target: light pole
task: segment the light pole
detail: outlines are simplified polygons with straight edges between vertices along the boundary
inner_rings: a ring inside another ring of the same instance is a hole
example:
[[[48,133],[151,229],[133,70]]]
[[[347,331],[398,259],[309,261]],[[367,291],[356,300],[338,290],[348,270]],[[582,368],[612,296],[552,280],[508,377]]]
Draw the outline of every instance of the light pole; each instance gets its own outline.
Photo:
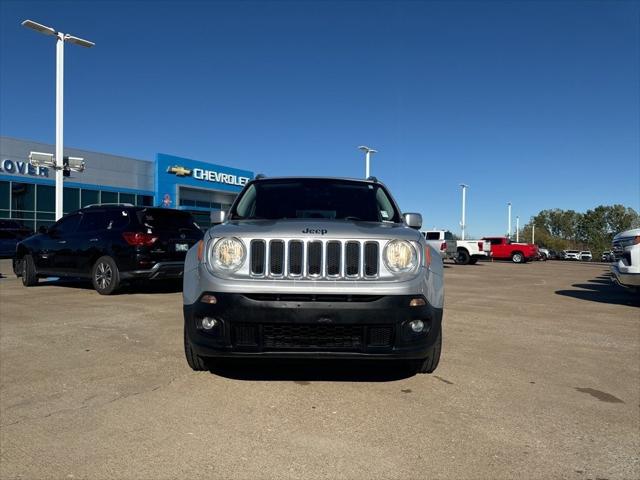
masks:
[[[377,150],[372,149],[366,146],[360,146],[357,148],[365,152],[365,178],[369,178],[370,176],[370,158],[371,154],[376,153],[377,153]]]
[[[516,243],[520,242],[519,241],[519,216],[517,216],[516,219]]]
[[[63,173],[64,161],[63,144],[64,76],[64,42],[70,42],[86,48],[94,47],[94,43],[71,35],[56,31],[54,28],[46,26],[30,20],[24,20],[21,25],[43,34],[56,37],[56,141],[55,164],[55,218],[57,220],[63,216]]]
[[[511,202],[509,202],[507,203],[508,209],[508,238],[511,238]]]
[[[531,243],[534,244],[535,244],[535,225],[536,224],[532,223],[532,239]]]
[[[466,189],[470,187],[469,186],[465,184],[459,184],[462,188],[462,217],[460,225],[461,225],[461,240],[465,240],[466,218]]]

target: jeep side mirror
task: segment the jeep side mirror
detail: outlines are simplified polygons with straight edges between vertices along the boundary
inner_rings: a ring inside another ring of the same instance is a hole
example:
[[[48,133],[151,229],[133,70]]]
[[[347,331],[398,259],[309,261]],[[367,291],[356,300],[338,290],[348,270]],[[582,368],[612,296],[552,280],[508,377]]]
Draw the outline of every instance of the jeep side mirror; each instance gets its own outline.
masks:
[[[46,226],[42,225],[38,228],[38,233],[41,234],[47,234],[48,232],[48,228]]]
[[[402,215],[405,222],[410,228],[417,229],[419,230],[422,226],[422,217],[420,213],[406,213]]]
[[[226,219],[227,216],[225,211],[221,210],[215,210],[217,211],[212,211],[210,215],[211,222],[213,225],[217,225],[223,223]]]

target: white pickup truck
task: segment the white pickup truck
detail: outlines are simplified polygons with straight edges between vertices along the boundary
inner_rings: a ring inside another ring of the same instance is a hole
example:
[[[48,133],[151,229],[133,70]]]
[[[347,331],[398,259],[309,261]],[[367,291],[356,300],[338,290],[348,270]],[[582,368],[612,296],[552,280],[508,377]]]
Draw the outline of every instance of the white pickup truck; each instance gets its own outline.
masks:
[[[426,242],[433,248],[440,253],[441,259],[450,258],[454,258],[456,251],[456,241],[450,231],[442,230],[430,230],[421,232],[425,238]]]
[[[456,250],[456,254],[454,258],[455,263],[464,265],[477,263],[478,259],[489,259],[491,256],[491,243],[483,240],[457,240]]]
[[[491,255],[491,243],[483,240],[455,240],[453,235],[450,231],[442,230],[430,230],[422,232],[428,244],[440,252],[443,259],[448,258],[454,260],[455,263],[464,265],[477,263],[479,259],[484,258],[488,259]]]

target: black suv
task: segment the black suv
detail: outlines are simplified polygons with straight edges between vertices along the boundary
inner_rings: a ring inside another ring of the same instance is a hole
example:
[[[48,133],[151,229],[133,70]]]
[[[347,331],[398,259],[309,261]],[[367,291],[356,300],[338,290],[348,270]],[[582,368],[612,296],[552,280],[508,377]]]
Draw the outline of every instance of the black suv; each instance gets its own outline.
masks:
[[[203,233],[189,213],[177,210],[143,207],[122,204],[90,206],[68,214],[49,228],[41,227],[38,234],[24,240],[17,245],[16,255],[19,273],[25,286],[35,285],[40,277],[52,276],[90,278],[97,292],[106,296],[113,293],[124,283],[137,279],[158,279],[181,278],[183,274],[185,256],[188,249],[203,237]]]

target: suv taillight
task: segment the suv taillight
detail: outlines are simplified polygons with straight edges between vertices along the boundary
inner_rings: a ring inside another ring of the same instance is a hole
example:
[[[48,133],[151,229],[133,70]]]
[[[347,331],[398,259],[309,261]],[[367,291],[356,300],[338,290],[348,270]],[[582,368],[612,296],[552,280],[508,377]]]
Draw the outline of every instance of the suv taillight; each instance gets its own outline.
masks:
[[[125,240],[129,245],[136,246],[150,246],[157,241],[157,239],[159,238],[147,233],[137,232],[123,232],[122,235]]]
[[[442,251],[446,251],[447,247],[447,246],[446,242],[442,242],[441,247],[440,245],[440,250]]]
[[[479,251],[483,251],[483,242],[481,241],[479,242],[477,242],[478,247]]]

